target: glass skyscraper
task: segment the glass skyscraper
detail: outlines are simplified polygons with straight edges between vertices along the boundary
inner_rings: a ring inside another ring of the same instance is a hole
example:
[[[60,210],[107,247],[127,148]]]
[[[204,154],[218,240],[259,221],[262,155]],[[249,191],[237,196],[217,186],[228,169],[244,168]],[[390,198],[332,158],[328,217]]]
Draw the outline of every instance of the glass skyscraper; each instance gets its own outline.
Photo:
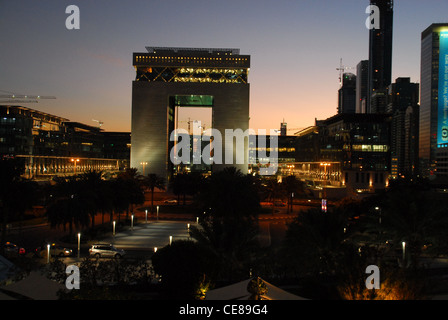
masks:
[[[380,16],[379,29],[372,28],[369,33],[369,59],[368,82],[367,113],[385,113],[387,88],[391,84],[392,66],[393,15],[393,0],[371,0],[370,4],[378,7]]]
[[[448,23],[438,24],[433,24],[423,31],[421,37],[421,50],[420,113],[419,148],[419,156],[422,175],[426,177],[434,177],[437,171],[437,149],[448,147],[448,38]]]

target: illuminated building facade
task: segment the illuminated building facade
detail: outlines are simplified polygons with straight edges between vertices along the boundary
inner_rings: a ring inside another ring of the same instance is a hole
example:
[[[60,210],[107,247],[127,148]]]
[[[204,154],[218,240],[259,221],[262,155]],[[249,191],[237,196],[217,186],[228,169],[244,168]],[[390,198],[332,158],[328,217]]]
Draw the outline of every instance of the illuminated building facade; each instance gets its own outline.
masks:
[[[245,132],[249,127],[249,87],[248,76],[250,65],[250,55],[240,55],[239,49],[180,48],[152,47],[147,47],[147,52],[133,54],[133,63],[136,73],[132,86],[131,166],[142,172],[144,163],[146,167],[146,173],[156,173],[169,181],[176,169],[170,158],[170,154],[175,144],[170,138],[171,133],[178,128],[178,108],[203,107],[212,109],[212,127],[222,133],[223,156],[226,152],[233,151],[236,155],[234,141],[226,141],[224,135],[225,129],[240,129]],[[244,144],[244,150],[245,158],[244,163],[222,164],[213,164],[212,170],[219,170],[227,166],[235,166],[245,174],[248,170],[248,140]]]
[[[128,162],[130,145],[127,153],[121,153],[119,158],[113,158],[109,156],[104,147],[104,132],[99,128],[76,122],[71,122],[67,119],[36,110],[21,106],[0,105],[0,158],[18,158],[24,160],[25,168],[24,177],[39,179],[51,178],[56,175],[65,175],[78,174],[89,170],[116,171],[120,169],[120,164]],[[129,141],[129,133],[122,133],[128,136]]]
[[[420,85],[419,152],[419,157],[421,169],[421,173],[424,177],[435,178],[437,173],[437,149],[448,147],[448,23],[441,24],[433,24],[423,31],[421,35],[421,78]]]

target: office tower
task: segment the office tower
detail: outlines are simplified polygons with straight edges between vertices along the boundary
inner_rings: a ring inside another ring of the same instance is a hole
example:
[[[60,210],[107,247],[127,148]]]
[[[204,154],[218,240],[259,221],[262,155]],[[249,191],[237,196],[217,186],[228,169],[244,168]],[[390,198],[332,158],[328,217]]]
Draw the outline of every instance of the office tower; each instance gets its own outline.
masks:
[[[393,19],[393,0],[371,0],[370,4],[378,7],[380,16],[379,29],[372,28],[369,32],[369,59],[368,80],[367,113],[385,113],[387,99],[386,101],[387,89],[391,82],[392,68],[392,53]]]
[[[418,165],[418,159],[416,151],[418,150],[418,122],[419,108],[418,104],[419,100],[419,83],[410,83],[410,78],[402,78],[396,78],[396,82],[390,85],[389,92],[387,113],[391,115],[391,174],[392,178],[405,177],[410,177],[416,174],[416,169]]]
[[[419,102],[419,84],[411,82],[409,77],[398,77],[395,82],[390,85],[388,92],[389,92],[387,109],[386,109],[388,113],[393,113],[398,110],[401,111],[405,111],[408,106],[416,106]]]
[[[363,60],[358,63],[357,67],[356,82],[356,113],[366,113],[366,104],[368,85],[368,60]]]
[[[433,24],[423,31],[421,35],[421,65],[420,98],[420,119],[419,142],[419,157],[421,168],[421,172],[424,177],[434,178],[437,171],[437,149],[448,147],[448,23],[441,24]]]
[[[338,92],[338,113],[355,113],[356,109],[356,75],[349,73],[344,73],[342,79],[342,85]]]
[[[248,76],[250,65],[250,55],[240,55],[239,49],[180,48],[170,47],[147,47],[147,52],[133,54],[133,64],[137,73],[132,85],[131,165],[142,171],[142,164],[146,165],[146,173],[156,173],[169,181],[176,169],[170,154],[174,149],[175,142],[170,139],[173,130],[177,129],[177,116],[179,108],[197,107],[212,108],[212,127],[222,133],[222,164],[213,164],[212,170],[216,171],[228,166],[234,166],[245,174],[248,172],[248,141],[244,142],[244,163],[237,163],[235,159],[232,164],[225,163],[224,158],[228,152],[233,152],[234,158],[240,147],[236,150],[235,138],[228,142],[225,138],[225,129],[240,129],[244,132],[249,129],[249,89]]]

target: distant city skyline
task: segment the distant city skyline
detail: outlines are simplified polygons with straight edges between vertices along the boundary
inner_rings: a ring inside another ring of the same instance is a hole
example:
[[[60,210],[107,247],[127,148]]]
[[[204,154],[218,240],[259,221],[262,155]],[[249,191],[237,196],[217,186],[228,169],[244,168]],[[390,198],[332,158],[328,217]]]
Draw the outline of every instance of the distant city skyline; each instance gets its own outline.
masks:
[[[0,94],[12,93],[57,96],[56,100],[43,100],[38,103],[21,105],[94,126],[99,124],[92,119],[101,120],[106,131],[131,131],[131,89],[135,74],[132,64],[132,52],[145,52],[145,46],[240,48],[242,54],[250,54],[252,62],[249,76],[250,90],[250,127],[254,129],[279,129],[283,118],[290,128],[306,127],[314,124],[314,118],[324,119],[337,114],[339,81],[338,67],[341,58],[348,71],[356,74],[356,66],[362,60],[368,59],[369,32],[364,24],[368,16],[365,12],[370,0],[316,1],[250,1],[135,1],[22,1],[0,0],[0,32],[2,43],[0,54]],[[420,83],[420,58],[421,32],[433,23],[447,22],[448,3],[444,1],[394,0],[394,17],[392,82],[399,77],[410,77],[412,82]],[[66,7],[73,4],[80,8],[80,30],[66,30]]]

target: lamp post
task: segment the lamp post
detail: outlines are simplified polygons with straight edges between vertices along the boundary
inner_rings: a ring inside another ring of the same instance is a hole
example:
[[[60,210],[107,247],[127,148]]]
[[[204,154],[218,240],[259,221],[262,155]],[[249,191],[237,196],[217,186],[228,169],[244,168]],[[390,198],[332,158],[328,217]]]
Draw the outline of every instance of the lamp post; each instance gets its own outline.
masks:
[[[155,207],[157,208],[157,221],[159,217],[159,206]]]
[[[146,208],[145,213],[145,223],[147,223],[148,210]]]
[[[149,163],[145,162],[141,162],[140,165],[142,165],[142,168],[143,176],[145,176],[145,166]]]
[[[114,219],[113,224],[113,236],[115,236],[115,232],[116,222]]]
[[[381,215],[381,208],[379,207],[375,207],[375,210],[378,211],[379,215],[379,223],[380,225],[382,221],[381,218],[382,218]]]
[[[326,195],[326,191],[325,187],[327,183],[327,167],[331,165],[332,164],[325,162],[321,162],[323,163],[319,163],[321,164],[319,165],[324,167],[324,177],[325,175],[323,187],[322,206],[322,210],[323,212],[327,212],[327,204]]]
[[[76,159],[72,158],[71,160],[74,164],[74,173],[76,176],[76,172],[77,164],[80,160],[81,159]]]
[[[50,261],[50,244],[47,244],[47,265]]]
[[[131,217],[131,229],[133,232],[133,224],[134,218],[134,214],[132,214]]]
[[[403,263],[403,267],[405,264],[405,257],[406,243],[404,240],[402,243],[402,253]]]
[[[79,233],[77,234],[78,238],[78,256],[77,254],[79,260],[80,256],[80,245],[81,233]]]
[[[171,236],[169,236],[169,243],[171,246],[172,242],[173,237]]]

